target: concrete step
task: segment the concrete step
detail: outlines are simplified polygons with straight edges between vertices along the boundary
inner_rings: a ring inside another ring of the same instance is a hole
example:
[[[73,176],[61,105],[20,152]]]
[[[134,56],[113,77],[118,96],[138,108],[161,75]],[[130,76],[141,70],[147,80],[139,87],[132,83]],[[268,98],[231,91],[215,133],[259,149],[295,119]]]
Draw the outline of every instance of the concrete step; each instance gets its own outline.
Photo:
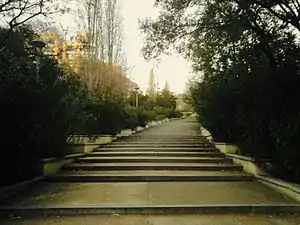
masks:
[[[118,171],[125,170],[167,170],[196,171],[241,171],[244,169],[240,166],[227,164],[206,164],[192,163],[180,165],[176,164],[168,163],[162,163],[158,164],[154,163],[134,163],[136,164],[128,163],[101,163],[103,164],[97,163],[73,163],[63,167],[63,170],[97,170],[101,171],[118,170]]]
[[[0,221],[0,225],[54,225],[116,225],[181,225],[185,224],[198,225],[281,225],[300,225],[300,217],[298,205],[264,205],[258,206],[254,205],[242,205],[238,206],[232,205],[213,206],[207,205],[206,207],[196,206],[178,206],[173,208],[164,206],[140,207],[125,208],[117,207],[104,207],[98,206],[66,208],[47,208],[43,209],[37,208],[18,208],[2,210],[2,218]],[[244,211],[244,213],[239,213],[239,211]],[[218,222],[216,224],[216,217]]]
[[[255,206],[266,205],[297,204],[295,201],[285,196],[273,189],[255,180],[251,181],[229,182],[132,182],[85,183],[75,182],[40,182],[36,183],[29,188],[10,199],[0,202],[0,207],[40,207],[61,207],[61,208],[89,206],[100,206],[107,207],[114,206],[123,207],[146,206],[165,206],[174,207],[177,205],[187,206],[196,205],[204,206],[209,205],[223,206],[221,205],[257,205]]]
[[[171,150],[178,151],[194,151],[198,152],[203,151],[219,151],[217,148],[211,147],[188,148],[189,147],[162,147],[156,146],[138,147],[133,146],[125,147],[117,147],[109,145],[105,145],[107,146],[101,146],[96,149],[100,149],[117,150],[119,150],[118,151],[131,149],[136,150],[147,150],[158,151],[156,150],[165,151],[173,151]]]
[[[143,152],[138,151],[132,152],[124,151],[126,152],[118,151],[108,151],[110,150],[106,151],[94,152],[87,154],[90,156],[94,157],[113,156],[117,157],[128,156],[153,156],[172,157],[186,157],[184,156],[191,157],[222,157],[225,155],[224,154],[216,152],[200,152],[196,153],[192,152],[162,152],[164,151],[158,152],[149,152],[151,151],[145,152],[141,151]]]
[[[249,175],[243,171],[185,171],[173,170],[169,170],[165,169],[167,170],[156,170],[152,171],[144,170],[127,170],[129,171],[124,170],[121,172],[117,170],[106,171],[90,170],[86,171],[82,170],[81,171],[77,170],[71,171],[64,171],[59,175],[92,175],[90,176],[99,175],[103,175],[107,176],[112,175],[110,176],[119,175],[135,175],[133,176],[140,175],[150,176],[155,175],[165,175],[169,176],[174,175],[185,175],[192,176],[190,175],[197,176],[228,176],[235,175],[233,176],[240,175]]]
[[[154,163],[225,163],[232,162],[232,159],[226,158],[219,158],[191,157],[83,157],[85,158],[80,158],[76,160],[76,162],[97,163],[113,163],[122,162],[141,163],[145,162]]]
[[[71,173],[65,174],[61,174],[49,176],[45,178],[45,181],[56,182],[117,182],[209,182],[222,182],[226,181],[229,182],[251,181],[254,179],[252,175],[242,174],[210,175],[202,174],[204,175],[186,174],[119,174],[89,174]]]
[[[206,140],[206,139],[198,134],[171,134],[173,133],[165,134],[167,133],[153,134],[154,133],[150,134],[149,132],[144,132],[142,133],[138,133],[131,137],[132,138],[153,140],[154,139],[167,139],[165,140],[174,139],[180,139],[185,140],[189,139],[194,140]]]
[[[132,152],[133,151],[144,152],[148,151],[149,152],[220,152],[218,149],[214,148],[172,148],[164,147],[166,148],[160,147],[115,147],[117,148],[104,146],[96,149],[94,152],[107,150],[108,151],[121,151],[123,152],[128,151]]]
[[[144,140],[142,139],[138,140],[133,140],[130,138],[128,138],[128,139],[116,142],[116,143],[129,144],[191,144],[195,145],[194,144],[206,146],[211,146],[214,144],[207,142],[205,142],[197,140],[180,140],[176,139],[172,140],[163,140],[165,139],[157,140]]]
[[[113,143],[115,144],[106,145],[105,148],[121,148],[128,147],[132,148],[137,147],[165,147],[172,148],[170,147],[185,148],[198,148],[205,147],[209,148],[213,147],[208,145],[194,144],[172,144],[164,143],[158,144],[160,143],[144,144],[138,144],[130,143],[126,144],[120,143]]]
[[[199,137],[197,138],[193,138],[187,137],[183,138],[179,137],[173,137],[167,138],[169,137],[155,138],[149,138],[146,136],[140,137],[136,137],[135,135],[133,136],[132,136],[128,139],[125,141],[147,141],[145,142],[152,141],[163,141],[170,142],[174,141],[191,142],[195,141],[193,142],[210,143],[204,138]]]

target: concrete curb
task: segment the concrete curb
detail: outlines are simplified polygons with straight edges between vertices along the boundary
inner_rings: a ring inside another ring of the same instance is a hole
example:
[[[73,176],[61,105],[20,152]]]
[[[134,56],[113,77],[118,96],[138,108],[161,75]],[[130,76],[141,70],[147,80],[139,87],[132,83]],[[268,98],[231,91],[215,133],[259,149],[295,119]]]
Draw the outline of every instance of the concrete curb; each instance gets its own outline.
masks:
[[[210,142],[214,142],[214,140],[212,134],[205,128],[201,126],[200,129],[200,135],[203,136],[206,140]]]
[[[255,162],[256,162],[253,158],[239,155],[235,154],[225,154],[227,158],[228,158],[232,159],[235,164],[243,167],[244,171],[250,174],[257,175],[268,175],[265,171],[260,168]]]
[[[254,163],[255,161],[256,160],[250,157],[240,155],[236,154],[226,153],[226,157],[227,155],[228,157],[241,160]]]
[[[255,175],[255,178],[262,183],[288,196],[298,202],[300,202],[300,185],[287,182],[283,180],[273,178],[265,176],[257,175]]]
[[[242,166],[244,171],[250,174],[254,175],[255,179],[262,183],[279,192],[286,196],[291,198],[300,203],[300,185],[291,183],[283,180],[270,177],[268,173],[263,170],[256,164],[256,160],[253,158],[240,155],[236,154],[231,154],[234,153],[239,152],[239,148],[234,145],[226,143],[214,143],[219,147],[220,151],[224,153],[229,158],[233,160],[234,164]],[[211,136],[210,132],[203,127],[201,127],[200,130],[201,135],[207,138],[207,137]],[[259,160],[262,162],[268,162],[268,160]]]
[[[225,154],[235,154],[240,152],[239,148],[235,145],[233,144],[222,142],[213,142],[217,149],[221,150],[219,151]]]
[[[46,163],[53,162],[58,160],[67,159],[71,159],[85,156],[87,154],[85,153],[80,153],[76,154],[72,154],[66,155],[60,158],[48,158],[40,159],[41,164],[42,163]]]
[[[292,204],[284,204],[270,205],[266,204],[252,205],[231,205],[170,205],[158,206],[154,205],[144,206],[122,206],[118,207],[114,206],[89,206],[67,207],[45,207],[41,208],[35,207],[22,207],[18,208],[0,207],[0,214],[2,217],[17,216],[27,217],[40,216],[60,216],[83,215],[119,214],[200,214],[253,214],[251,213],[260,214],[276,214],[280,213],[285,214],[296,213],[300,213],[300,205]]]
[[[288,196],[298,202],[300,202],[300,185],[291,183],[283,180],[274,178],[269,176],[266,172],[261,169],[255,164],[256,160],[252,158],[234,154],[226,154],[226,156],[232,159],[235,164],[242,166],[244,171],[250,174],[254,175],[255,179],[262,183],[279,192],[286,196]]]
[[[11,197],[16,194],[22,190],[35,183],[44,179],[44,176],[40,176],[27,181],[22,182],[9,186],[0,189],[0,201],[4,201],[3,200],[8,198]]]

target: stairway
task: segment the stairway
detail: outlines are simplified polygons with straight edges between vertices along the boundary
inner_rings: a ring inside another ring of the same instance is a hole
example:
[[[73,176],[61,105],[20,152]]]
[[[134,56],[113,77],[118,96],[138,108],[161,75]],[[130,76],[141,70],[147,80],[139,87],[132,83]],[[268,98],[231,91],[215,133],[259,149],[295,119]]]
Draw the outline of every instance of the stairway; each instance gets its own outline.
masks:
[[[93,152],[63,167],[61,173],[46,177],[46,179],[20,195],[13,198],[7,202],[1,203],[0,212],[4,215],[12,214],[39,218],[39,223],[53,223],[53,216],[62,216],[62,221],[68,224],[101,224],[94,222],[100,220],[102,224],[201,224],[212,225],[247,224],[300,224],[300,219],[297,213],[289,217],[273,215],[277,213],[296,213],[300,212],[300,208],[297,202],[258,182],[252,175],[246,174],[240,166],[235,165],[211,143],[198,135],[199,127],[194,117],[173,121],[166,124],[161,124],[128,138],[97,149]],[[80,215],[79,221],[83,221],[83,215],[89,222],[76,223],[69,215]],[[216,215],[221,219],[216,222],[211,214]],[[6,219],[3,223],[0,219],[0,224],[9,224]],[[234,224],[230,218],[235,218]],[[46,215],[48,219],[42,217]],[[13,224],[18,224],[15,220]],[[32,220],[30,224],[35,224]]]
[[[53,176],[47,178],[48,181],[57,182],[155,182],[171,182],[212,181],[216,182],[227,181],[249,181],[254,180],[252,176],[244,173],[241,167],[233,165],[232,161],[219,152],[212,144],[202,139],[192,138],[185,136],[183,137],[175,135],[165,136],[151,136],[145,137],[142,135],[137,135],[133,138],[112,144],[103,148],[99,148],[87,156],[80,158],[74,163],[68,165],[63,168],[63,173]]]

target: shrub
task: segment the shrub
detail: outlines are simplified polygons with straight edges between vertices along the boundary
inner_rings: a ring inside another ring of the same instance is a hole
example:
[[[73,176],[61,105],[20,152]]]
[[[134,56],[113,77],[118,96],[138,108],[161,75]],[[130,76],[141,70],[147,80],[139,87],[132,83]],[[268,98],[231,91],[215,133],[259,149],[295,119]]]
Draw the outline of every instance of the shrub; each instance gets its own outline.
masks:
[[[153,110],[146,110],[147,118],[148,116],[149,121],[153,121],[156,120],[156,116],[157,116],[156,112]]]
[[[183,114],[181,111],[175,110],[170,110],[168,116],[168,118],[180,118],[184,115]]]
[[[140,126],[145,127],[146,125],[149,121],[150,120],[149,115],[146,110],[143,107],[139,107],[137,111],[137,125]]]
[[[155,113],[156,112],[147,110],[142,107],[138,107],[138,108],[128,105],[126,105],[123,117],[123,128],[128,129],[134,129],[138,126],[140,126],[145,127],[146,125],[150,120],[151,115],[150,114],[154,113],[153,116],[154,119],[155,117]]]
[[[61,156],[65,153],[66,141],[70,135],[88,135],[117,134],[123,128],[133,129],[138,126],[145,126],[149,121],[163,119],[169,116],[180,116],[178,112],[161,107],[155,110],[147,110],[142,107],[137,108],[124,103],[122,99],[116,100],[111,93],[103,101],[101,90],[89,90],[83,83],[78,75],[68,69],[66,65],[59,64],[54,59],[41,55],[38,75],[29,50],[28,43],[36,37],[35,33],[26,27],[20,27],[19,30],[13,31],[7,42],[0,43],[1,50],[0,59],[0,103],[1,107],[0,116],[1,127],[4,131],[0,139],[3,144],[3,156],[0,161],[0,171],[4,174],[9,170],[11,176],[7,179],[1,179],[2,184],[7,184],[31,178],[38,175],[40,158]],[[0,30],[0,36],[6,35],[6,30]]]
[[[85,120],[85,116],[83,111],[86,92],[79,80],[75,75],[69,73],[51,59],[46,57],[41,58],[39,74],[37,74],[36,67],[24,46],[28,42],[34,37],[34,34],[26,29],[21,28],[14,32],[13,31],[8,43],[4,43],[5,47],[0,55],[0,100],[1,110],[0,115],[2,128],[5,132],[1,137],[1,143],[3,143],[5,151],[1,161],[1,166],[0,170],[3,172],[9,170],[11,176],[6,180],[1,181],[6,184],[16,181],[27,179],[37,174],[38,170],[39,158],[50,156],[56,156],[62,154],[66,143],[66,138],[83,124]]]
[[[300,121],[299,117],[300,107],[300,78],[299,74],[300,68],[297,60],[289,58],[281,61],[275,68],[271,67],[267,64],[259,64],[253,63],[251,66],[251,72],[243,74],[238,74],[236,68],[205,78],[203,82],[196,84],[192,89],[196,107],[200,122],[209,130],[217,141],[233,142],[239,145],[244,155],[252,156],[258,160],[268,158],[273,165],[273,171],[274,175],[293,181],[300,181],[300,167],[297,160],[300,155],[299,149],[300,143]],[[286,53],[278,53],[277,57],[284,57],[279,54],[288,54]],[[291,52],[300,50],[295,47]]]
[[[133,129],[137,127],[138,123],[138,112],[137,108],[129,105],[128,104],[125,108],[123,115],[122,122],[122,128],[127,129]]]
[[[101,101],[98,97],[93,96],[90,100],[89,106],[87,110],[90,116],[86,126],[84,130],[85,133],[91,135],[96,135],[109,134],[114,135],[120,132],[122,128],[122,122],[124,111],[124,107],[121,103],[113,101]]]

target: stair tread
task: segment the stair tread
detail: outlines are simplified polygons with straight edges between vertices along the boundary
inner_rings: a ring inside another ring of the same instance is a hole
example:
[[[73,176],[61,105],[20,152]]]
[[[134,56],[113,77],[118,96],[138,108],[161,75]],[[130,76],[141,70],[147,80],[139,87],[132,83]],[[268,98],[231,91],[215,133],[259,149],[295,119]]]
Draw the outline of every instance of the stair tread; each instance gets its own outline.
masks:
[[[124,214],[124,213],[121,207],[120,213],[114,208],[115,214],[107,215],[99,215],[97,212],[96,215],[81,216],[83,215],[75,216],[71,213],[68,215],[59,216],[59,220],[56,216],[39,217],[33,218],[24,218],[20,220],[14,220],[12,223],[12,219],[4,218],[0,218],[0,224],[6,224],[21,225],[28,224],[32,225],[49,224],[54,224],[58,225],[67,224],[94,225],[98,223],[94,221],[101,221],[101,225],[113,225],[136,224],[141,225],[158,224],[179,225],[186,224],[209,225],[216,225],[216,215],[212,214],[203,214],[199,215],[199,212],[187,213],[190,215],[178,214],[166,214],[166,213],[158,215],[148,212],[141,214],[142,213],[130,214]],[[287,215],[272,215],[272,216],[265,214],[253,214],[250,209],[250,212],[241,214],[236,212],[228,214],[217,214],[217,220],[222,222],[218,224],[227,225],[237,224],[250,225],[258,224],[260,225],[281,224],[296,225],[300,225],[300,218],[299,213]],[[96,208],[103,209],[102,205],[95,205],[90,208]],[[79,211],[89,211],[84,207]],[[216,210],[212,210],[212,212],[217,211],[218,207],[216,204]],[[255,207],[260,208],[260,206],[255,205]],[[218,206],[222,208],[227,206]],[[45,211],[49,210],[47,207]],[[79,209],[76,206],[75,209]],[[72,209],[68,211],[74,210]]]
[[[100,151],[89,153],[89,155],[103,155],[108,154],[112,155],[117,154],[174,154],[183,155],[198,154],[199,156],[204,155],[222,155],[222,153],[218,152],[180,152],[162,151],[158,152],[154,151],[146,151],[148,152],[142,151],[135,151],[131,152],[125,151],[111,151],[107,150],[105,151]]]
[[[252,181],[228,182],[151,182],[143,182],[137,183],[133,182],[125,183],[74,183],[62,182],[58,183],[52,182],[41,182],[37,183],[25,193],[23,193],[6,202],[5,206],[15,206],[19,207],[24,206],[42,207],[61,206],[86,206],[95,204],[105,206],[110,206],[163,205],[167,206],[178,205],[190,205],[239,204],[253,204],[257,205],[264,204],[277,204],[298,203],[255,180]]]
[[[175,167],[179,165],[175,163],[158,163],[160,164],[154,163],[133,163],[135,164],[129,163],[125,163],[121,162],[119,163],[73,163],[66,166],[99,166],[103,167],[114,166],[126,166],[130,167],[139,166],[154,166],[152,167],[159,166],[164,166]],[[198,163],[189,163],[187,164],[182,164],[179,166],[188,167],[192,167],[190,166],[197,167],[195,166],[202,167],[212,167],[210,166],[219,167],[241,167],[233,164],[227,164],[205,163],[206,164]]]
[[[220,160],[220,161],[225,160],[230,160],[229,158],[223,157],[218,158],[216,157],[182,157],[184,156],[175,157],[157,156],[103,156],[95,157],[97,156],[91,157],[92,156],[88,156],[80,159],[88,159],[86,160],[93,159],[158,159],[156,160],[163,159],[181,159],[183,160],[188,159],[186,160],[193,159],[191,160],[197,159]]]
[[[131,141],[127,140],[129,141],[123,141],[115,142],[115,144],[129,145],[135,145],[154,144],[160,144],[181,145],[193,145],[208,146],[212,146],[212,144],[211,143],[207,143],[194,141],[186,141],[174,140],[170,141],[160,140],[147,141],[143,140],[135,141],[136,140]]]
[[[129,171],[72,171],[64,172],[57,175],[62,175],[64,176],[68,175],[77,176],[86,176],[84,175],[93,176],[126,176],[130,175],[135,176],[237,176],[241,175],[246,176],[253,176],[241,171],[189,171],[181,171],[159,170],[155,171],[139,170],[133,170]]]
[[[167,143],[151,143],[151,147],[169,147],[173,147],[171,146],[178,147],[213,147],[210,145],[192,144],[185,144],[173,143],[175,144]],[[113,144],[106,146],[109,147],[121,147],[132,146],[141,147],[146,146],[147,148],[150,144],[145,143],[143,144],[127,143],[129,144],[115,143],[117,144]]]
[[[153,147],[129,147],[123,148],[125,147],[118,147],[116,148],[112,147],[108,147],[104,146],[99,148],[95,151],[101,151],[105,150],[110,151],[137,151],[135,150],[142,151],[170,151],[183,152],[181,151],[188,152],[219,152],[219,150],[215,148],[179,148],[157,147],[159,148]]]

